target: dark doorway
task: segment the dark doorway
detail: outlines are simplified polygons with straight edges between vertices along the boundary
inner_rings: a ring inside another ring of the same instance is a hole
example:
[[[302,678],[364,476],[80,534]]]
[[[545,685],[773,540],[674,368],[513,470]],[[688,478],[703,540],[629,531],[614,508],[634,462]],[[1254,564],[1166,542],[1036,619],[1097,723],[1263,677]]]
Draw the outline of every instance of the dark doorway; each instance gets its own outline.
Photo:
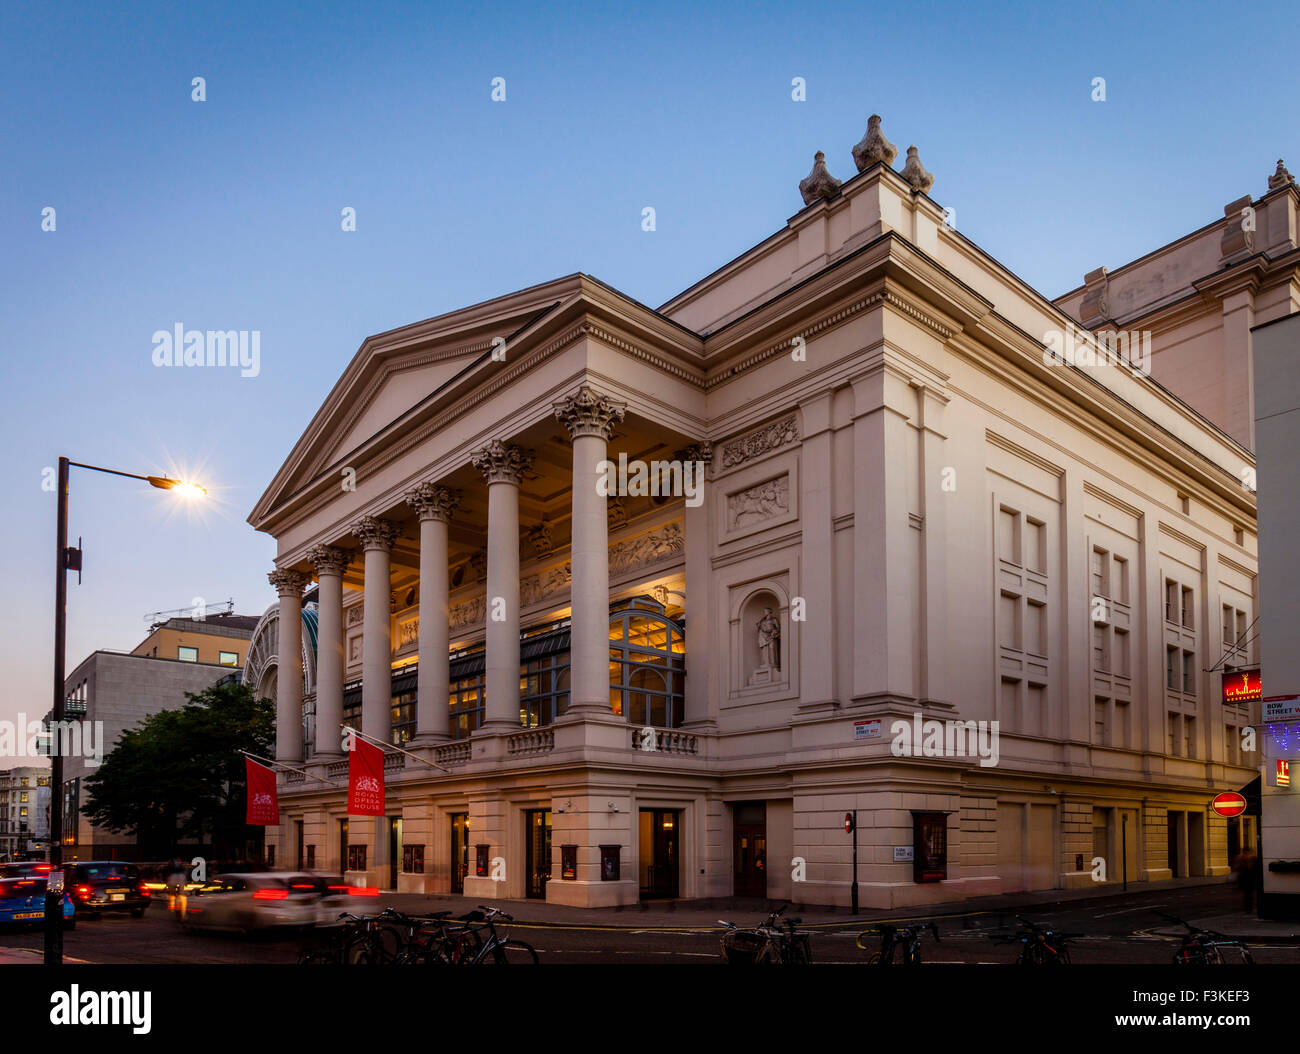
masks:
[[[1227,859],[1230,866],[1234,866],[1241,851],[1241,821],[1239,817],[1232,817],[1227,820]]]
[[[469,860],[469,845],[468,840],[469,818],[467,813],[453,813],[451,817],[451,844],[450,893],[455,894],[464,894],[464,878],[468,874]]]
[[[296,855],[296,867],[301,871],[304,867],[304,820],[295,821],[297,854]]]
[[[680,824],[680,812],[673,810],[641,810],[639,816],[640,894],[641,899],[664,899],[679,897],[679,868],[678,835]]]
[[[339,868],[340,873],[347,871],[350,863],[349,844],[349,823],[348,818],[338,820]]]
[[[547,810],[526,810],[525,815],[526,865],[528,878],[527,897],[531,899],[546,899],[546,884],[551,878],[551,812]]]
[[[766,839],[765,802],[736,803],[733,807],[734,825],[733,854],[734,868],[734,896],[765,898],[767,894],[766,871]]]
[[[401,857],[402,829],[402,817],[388,817],[388,858],[387,862],[388,880],[387,889],[396,890],[398,883],[398,876]]]

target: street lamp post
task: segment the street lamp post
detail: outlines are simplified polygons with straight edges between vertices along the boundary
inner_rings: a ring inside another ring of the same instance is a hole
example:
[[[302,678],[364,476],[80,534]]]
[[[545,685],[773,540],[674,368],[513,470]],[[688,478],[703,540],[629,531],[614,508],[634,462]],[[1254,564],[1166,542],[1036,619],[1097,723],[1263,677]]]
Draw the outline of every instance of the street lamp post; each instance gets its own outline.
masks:
[[[65,672],[67,571],[81,569],[81,548],[69,548],[67,541],[68,500],[70,468],[74,467],[146,481],[155,487],[191,495],[206,494],[203,487],[162,476],[140,475],[71,461],[66,457],[59,457],[56,532],[56,570],[52,725],[50,741],[51,763],[50,826],[50,874],[62,871],[63,822],[64,818],[63,758],[58,741],[65,718]],[[63,950],[63,903],[66,880],[55,890],[50,888],[55,884],[47,879],[44,922],[44,964],[61,966]]]

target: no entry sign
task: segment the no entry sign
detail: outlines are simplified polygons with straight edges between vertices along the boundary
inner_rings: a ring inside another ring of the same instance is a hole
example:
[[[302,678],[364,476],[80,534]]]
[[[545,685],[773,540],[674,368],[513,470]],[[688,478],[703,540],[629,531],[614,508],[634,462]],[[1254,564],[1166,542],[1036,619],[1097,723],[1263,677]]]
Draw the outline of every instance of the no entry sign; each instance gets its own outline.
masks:
[[[1246,799],[1238,792],[1225,792],[1217,795],[1211,802],[1211,807],[1218,815],[1226,817],[1235,817],[1244,812],[1247,806]]]

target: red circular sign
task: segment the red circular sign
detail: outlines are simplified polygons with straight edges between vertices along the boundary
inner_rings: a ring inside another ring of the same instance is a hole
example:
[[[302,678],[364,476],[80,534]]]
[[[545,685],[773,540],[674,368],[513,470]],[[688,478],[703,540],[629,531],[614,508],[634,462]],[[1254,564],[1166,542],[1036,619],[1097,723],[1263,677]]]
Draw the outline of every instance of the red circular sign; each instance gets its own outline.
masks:
[[[1211,802],[1211,806],[1218,815],[1226,817],[1236,817],[1245,811],[1247,807],[1246,799],[1240,794],[1236,792],[1224,792],[1216,796]]]

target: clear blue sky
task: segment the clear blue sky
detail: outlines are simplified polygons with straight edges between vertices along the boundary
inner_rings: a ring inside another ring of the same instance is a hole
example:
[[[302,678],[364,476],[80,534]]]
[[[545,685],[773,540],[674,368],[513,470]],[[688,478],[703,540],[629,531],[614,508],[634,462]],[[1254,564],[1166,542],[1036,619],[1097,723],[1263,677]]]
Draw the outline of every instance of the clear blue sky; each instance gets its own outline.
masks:
[[[2,718],[50,706],[54,500],[40,476],[61,455],[132,471],[199,472],[215,496],[201,519],[177,510],[174,498],[138,483],[75,473],[70,534],[85,536],[85,580],[69,589],[68,669],[97,647],[132,648],[146,633],[144,613],[233,597],[239,612],[258,614],[275,598],[265,578],[275,547],[244,519],[364,337],[560,275],[583,270],[653,306],[771,233],[802,206],[796,186],[822,148],[836,177],[854,174],[850,151],[874,111],[900,151],[913,142],[937,180],[931,196],[956,210],[959,229],[1048,296],[1066,291],[1097,265],[1115,266],[1221,216],[1224,203],[1263,191],[1279,155],[1300,172],[1296,3],[1002,4],[646,4],[642,15],[616,4],[5,4],[0,9],[0,260],[2,437],[9,497],[0,527],[7,590]],[[261,331],[261,374],[154,368],[151,335],[175,326]],[[340,231],[340,209],[357,209],[357,232]],[[807,78],[807,102],[791,101],[793,77]],[[491,78],[506,78],[506,102],[491,102]],[[644,205],[657,209],[657,231],[640,230]],[[206,102],[190,100],[194,76],[206,77]],[[1106,78],[1106,102],[1089,98],[1095,76]],[[57,209],[55,232],[40,230],[44,207]]]

